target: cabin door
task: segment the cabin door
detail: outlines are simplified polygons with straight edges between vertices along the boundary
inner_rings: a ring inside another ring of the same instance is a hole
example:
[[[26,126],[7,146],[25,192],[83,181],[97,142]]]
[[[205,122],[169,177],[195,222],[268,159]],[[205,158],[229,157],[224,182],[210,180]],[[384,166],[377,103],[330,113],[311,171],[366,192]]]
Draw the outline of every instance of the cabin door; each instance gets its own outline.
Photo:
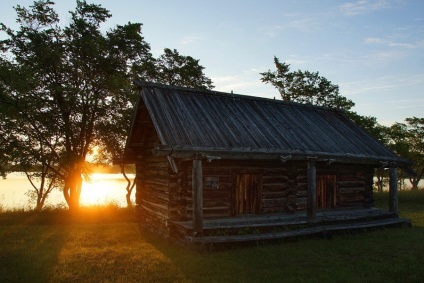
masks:
[[[256,214],[260,213],[262,200],[261,195],[261,174],[237,174],[235,180],[236,181],[235,188],[235,215],[244,214]]]
[[[317,209],[334,208],[336,205],[336,175],[317,175],[316,180],[316,198],[317,204],[316,202]]]

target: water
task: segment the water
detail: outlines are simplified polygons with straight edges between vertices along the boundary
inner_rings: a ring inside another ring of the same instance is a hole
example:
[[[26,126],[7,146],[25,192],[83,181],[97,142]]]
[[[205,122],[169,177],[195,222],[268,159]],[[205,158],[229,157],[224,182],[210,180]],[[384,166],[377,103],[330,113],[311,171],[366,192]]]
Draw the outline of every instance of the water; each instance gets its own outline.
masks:
[[[82,205],[101,205],[113,203],[119,206],[126,206],[126,187],[127,183],[121,174],[96,174],[91,175],[91,181],[83,181],[80,203]],[[21,209],[29,210],[35,208],[35,202],[32,202],[26,193],[33,189],[26,176],[22,173],[14,173],[8,174],[7,179],[0,179],[0,209],[6,210]],[[62,191],[59,189],[55,189],[50,194],[46,202],[46,206],[56,207],[61,206],[67,207]],[[135,196],[135,188],[131,196],[133,203]],[[134,174],[127,174],[132,181]]]

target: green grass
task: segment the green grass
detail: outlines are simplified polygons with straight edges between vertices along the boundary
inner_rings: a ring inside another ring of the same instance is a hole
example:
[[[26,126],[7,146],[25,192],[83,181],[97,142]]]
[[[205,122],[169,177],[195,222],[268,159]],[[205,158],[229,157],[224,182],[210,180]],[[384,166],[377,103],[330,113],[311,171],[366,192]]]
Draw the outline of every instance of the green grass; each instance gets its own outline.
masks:
[[[344,234],[336,236],[329,240],[315,238],[296,241],[286,241],[276,244],[259,245],[209,253],[202,253],[177,246],[139,229],[128,210],[113,208],[97,208],[93,210],[84,210],[78,215],[71,218],[67,211],[59,210],[46,211],[38,214],[26,212],[0,213],[0,282],[422,282],[424,275],[422,260],[424,252],[424,191],[417,192],[399,192],[399,205],[401,216],[412,218],[413,228],[388,229],[356,234]],[[377,206],[384,207],[388,202],[388,194],[376,194],[375,199]]]

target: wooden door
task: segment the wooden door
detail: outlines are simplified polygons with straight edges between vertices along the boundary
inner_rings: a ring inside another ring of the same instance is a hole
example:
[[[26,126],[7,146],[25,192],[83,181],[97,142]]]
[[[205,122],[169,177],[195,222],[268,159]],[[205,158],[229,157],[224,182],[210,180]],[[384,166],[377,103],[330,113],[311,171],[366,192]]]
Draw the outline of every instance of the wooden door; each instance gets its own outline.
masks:
[[[260,213],[262,200],[261,195],[261,176],[258,174],[236,174],[235,195],[235,203],[234,210],[236,215],[241,214],[256,214]]]
[[[336,205],[336,175],[317,175],[316,182],[316,203],[317,209],[330,208],[334,208]]]

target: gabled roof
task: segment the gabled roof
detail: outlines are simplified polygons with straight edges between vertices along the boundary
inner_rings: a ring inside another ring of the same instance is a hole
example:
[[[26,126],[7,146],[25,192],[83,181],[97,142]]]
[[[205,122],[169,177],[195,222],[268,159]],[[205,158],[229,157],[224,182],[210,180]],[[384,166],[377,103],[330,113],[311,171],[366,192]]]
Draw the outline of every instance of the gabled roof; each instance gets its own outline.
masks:
[[[137,146],[141,146],[138,133],[143,126],[138,117],[149,115],[161,143],[154,150],[155,154],[181,158],[191,158],[195,154],[232,159],[303,159],[316,157],[320,160],[377,164],[381,162],[392,162],[403,163],[408,162],[400,158],[369,135],[339,110],[262,98],[210,91],[168,86],[149,83],[135,82],[141,89],[139,100],[128,140],[124,160],[129,161]]]

